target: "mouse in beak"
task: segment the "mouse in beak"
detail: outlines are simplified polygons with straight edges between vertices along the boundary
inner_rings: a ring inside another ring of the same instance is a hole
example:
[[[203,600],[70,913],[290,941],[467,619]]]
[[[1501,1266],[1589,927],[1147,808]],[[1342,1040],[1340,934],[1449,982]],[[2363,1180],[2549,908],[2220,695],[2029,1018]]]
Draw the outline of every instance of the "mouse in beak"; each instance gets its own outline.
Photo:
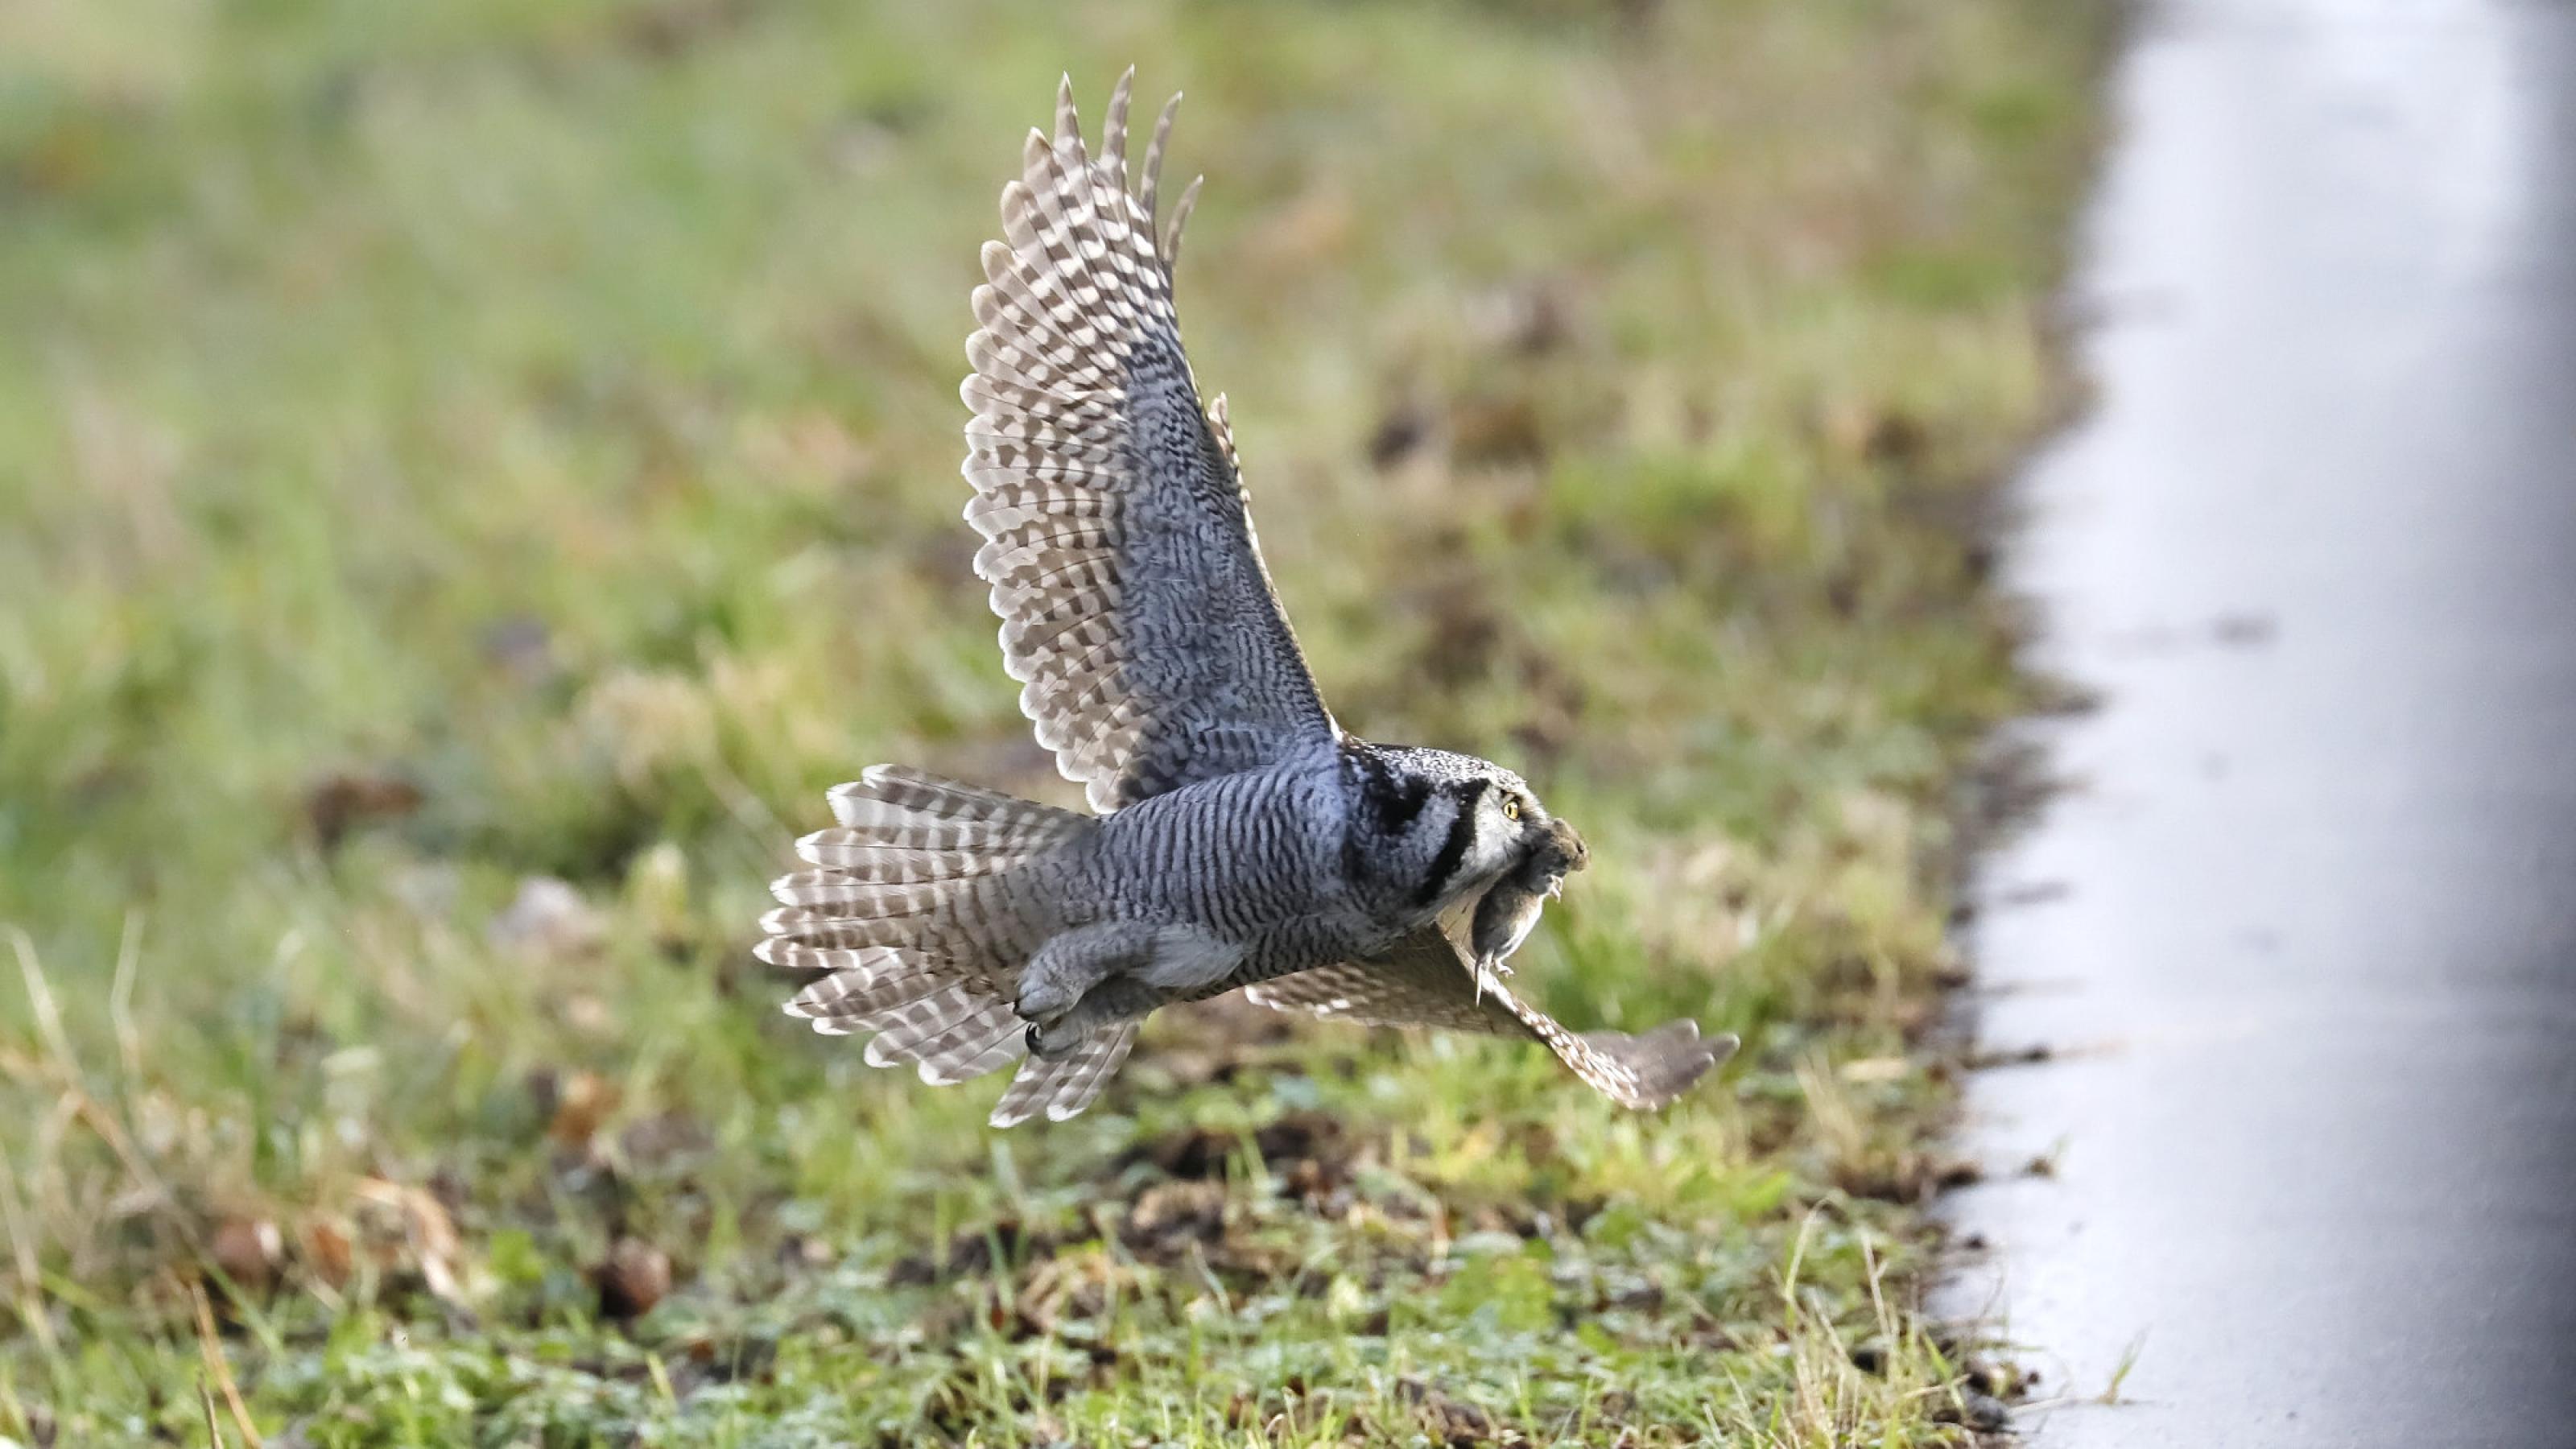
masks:
[[[1589,851],[1577,832],[1562,819],[1553,819],[1531,845],[1521,861],[1490,887],[1473,914],[1469,946],[1478,964],[1501,976],[1510,974],[1503,962],[1524,943],[1536,926],[1547,900],[1560,897],[1565,876],[1585,866]]]

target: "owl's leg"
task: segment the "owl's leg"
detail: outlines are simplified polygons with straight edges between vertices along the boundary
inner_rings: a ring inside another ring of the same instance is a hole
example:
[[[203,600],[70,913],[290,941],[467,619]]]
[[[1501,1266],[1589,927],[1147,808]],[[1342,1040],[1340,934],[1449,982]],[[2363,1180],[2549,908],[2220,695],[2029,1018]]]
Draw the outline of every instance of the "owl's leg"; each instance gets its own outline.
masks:
[[[1050,1025],[1069,1012],[1097,986],[1114,975],[1137,968],[1152,958],[1157,931],[1148,924],[1112,921],[1083,926],[1059,933],[1042,944],[1021,971],[1015,1006],[1019,1016],[1041,1026]]]
[[[1118,973],[1099,983],[1066,1012],[1042,1024],[1033,1021],[1027,1029],[1026,1042],[1031,1055],[1041,1060],[1054,1060],[1070,1055],[1105,1028],[1138,1019],[1167,1002],[1168,995],[1132,975]]]

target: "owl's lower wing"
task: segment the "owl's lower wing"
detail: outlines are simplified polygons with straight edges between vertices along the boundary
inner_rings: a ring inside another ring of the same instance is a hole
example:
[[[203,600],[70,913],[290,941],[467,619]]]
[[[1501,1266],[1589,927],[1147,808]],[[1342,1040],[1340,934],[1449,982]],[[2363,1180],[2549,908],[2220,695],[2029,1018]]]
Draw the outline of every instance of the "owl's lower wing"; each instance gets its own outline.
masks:
[[[1441,927],[1427,924],[1378,954],[1270,980],[1247,988],[1248,997],[1271,1008],[1363,1024],[1421,1026],[1543,1041],[1574,1074],[1624,1107],[1647,1110],[1668,1104],[1736,1050],[1734,1035],[1702,1038],[1696,1021],[1678,1019],[1641,1034],[1600,1031],[1575,1033],[1511,992],[1502,980],[1476,966]]]
[[[1426,1026],[1444,1030],[1544,1040],[1490,973],[1480,993],[1470,963],[1436,924],[1412,932],[1381,953],[1278,977],[1246,988],[1247,997],[1265,1006],[1365,1025]]]
[[[1141,194],[1129,194],[1124,150],[1132,71],[1114,92],[1099,157],[1087,154],[1067,84],[1059,96],[1054,137],[1031,131],[1022,176],[1005,186],[1000,207],[1007,241],[986,243],[963,397],[972,410],[964,472],[977,491],[965,515],[987,541],[974,561],[1000,619],[1004,658],[1040,742],[1102,812],[1202,779],[1270,764],[1331,743],[1336,733],[1260,559],[1221,398],[1203,410],[1178,330],[1171,269],[1198,186],[1194,181],[1157,237],[1157,175],[1174,108],[1166,106],[1146,155]]]

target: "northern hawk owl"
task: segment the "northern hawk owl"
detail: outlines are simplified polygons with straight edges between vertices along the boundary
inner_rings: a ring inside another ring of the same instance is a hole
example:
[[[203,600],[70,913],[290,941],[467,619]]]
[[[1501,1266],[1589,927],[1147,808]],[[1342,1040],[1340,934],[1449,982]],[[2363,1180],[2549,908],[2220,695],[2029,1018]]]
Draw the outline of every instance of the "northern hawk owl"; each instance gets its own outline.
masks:
[[[967,519],[986,540],[974,562],[1001,623],[1002,656],[1037,736],[1098,814],[1088,816],[887,765],[829,793],[836,825],[797,842],[805,868],[777,880],[759,956],[815,975],[785,1008],[827,1034],[873,1033],[865,1058],[947,1084],[1022,1063],[990,1120],[1067,1119],[1093,1102],[1156,1007],[1242,990],[1267,1007],[1362,1023],[1413,1024],[1537,1040],[1602,1093],[1638,1109],[1665,1104],[1734,1049],[1682,1019],[1640,1035],[1570,1031],[1508,990],[1502,965],[1583,851],[1511,769],[1460,753],[1371,743],[1341,730],[1319,696],[1258,552],[1222,395],[1203,408],[1176,324],[1171,269],[1200,184],[1193,182],[1158,229],[1157,179],[1178,97],[1161,112],[1132,194],[1125,156],[1132,70],[1112,95],[1099,155],[1087,152],[1066,82],[1050,137],[1033,129],[1000,204],[1005,240],[985,244],[967,353]]]

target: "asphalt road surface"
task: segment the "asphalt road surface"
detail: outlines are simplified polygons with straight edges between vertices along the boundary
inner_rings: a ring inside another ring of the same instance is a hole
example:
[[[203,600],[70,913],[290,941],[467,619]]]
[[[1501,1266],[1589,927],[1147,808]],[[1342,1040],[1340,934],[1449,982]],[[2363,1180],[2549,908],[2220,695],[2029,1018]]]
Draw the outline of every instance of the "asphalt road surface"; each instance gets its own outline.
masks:
[[[1978,1030],[1990,1053],[2046,1045],[2051,1060],[1974,1074],[1967,1141],[1991,1176],[1952,1200],[1957,1231],[1990,1244],[1951,1286],[1948,1308],[1988,1311],[2044,1377],[2019,1426],[2042,1446],[2576,1446],[2576,2],[2550,0],[2193,0],[2147,7],[2115,78],[2117,122],[2075,286],[2096,406],[2026,477],[2013,583],[2042,609],[2041,664],[2099,692],[2101,707],[2043,730],[2064,794],[1988,862],[1977,890]]]

